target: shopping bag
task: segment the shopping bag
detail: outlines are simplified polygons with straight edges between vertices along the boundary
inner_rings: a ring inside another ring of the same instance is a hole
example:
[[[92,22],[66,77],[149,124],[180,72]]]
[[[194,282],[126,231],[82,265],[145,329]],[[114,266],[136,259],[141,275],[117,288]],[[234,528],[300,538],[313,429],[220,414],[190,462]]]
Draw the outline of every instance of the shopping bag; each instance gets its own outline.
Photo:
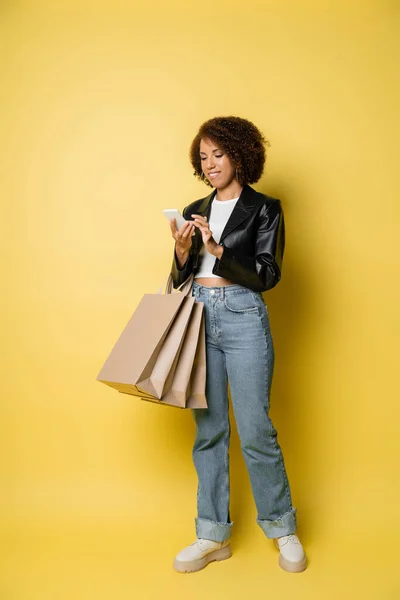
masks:
[[[205,332],[204,307],[204,303],[198,303],[203,305],[201,323],[195,358],[191,374],[190,395],[186,404],[186,408],[198,409],[199,408],[208,408],[205,391],[206,379],[206,353]]]
[[[183,408],[207,408],[205,393],[205,336],[203,303],[197,302],[191,295],[193,274],[176,291],[172,291],[172,277],[169,277],[165,294],[145,294],[113,348],[97,377],[98,380],[122,393],[131,394],[145,400]]]
[[[190,318],[183,342],[170,388],[168,392],[162,397],[162,401],[184,408],[188,400],[195,392],[197,385],[197,378],[201,378],[201,372],[199,368],[199,354],[201,351],[201,341],[200,337],[203,320],[203,303],[195,302]]]
[[[181,373],[183,377],[188,374],[190,364],[192,364],[189,383],[186,379],[179,379],[179,372],[177,372],[177,376],[173,383],[169,394],[169,398],[172,404],[173,395],[180,400],[176,405],[183,407],[183,394],[182,389],[186,389],[186,408],[207,408],[207,402],[205,393],[206,377],[206,353],[205,334],[204,303],[196,301],[191,317],[191,324],[186,333],[182,353],[179,360],[178,367],[181,361],[185,362],[187,366],[183,366]],[[172,289],[172,277],[170,276],[167,283],[166,293],[171,293]],[[189,286],[189,293],[192,290],[193,276],[190,276],[184,284]],[[193,352],[195,346],[195,353],[193,358]],[[190,349],[192,351],[189,358]]]

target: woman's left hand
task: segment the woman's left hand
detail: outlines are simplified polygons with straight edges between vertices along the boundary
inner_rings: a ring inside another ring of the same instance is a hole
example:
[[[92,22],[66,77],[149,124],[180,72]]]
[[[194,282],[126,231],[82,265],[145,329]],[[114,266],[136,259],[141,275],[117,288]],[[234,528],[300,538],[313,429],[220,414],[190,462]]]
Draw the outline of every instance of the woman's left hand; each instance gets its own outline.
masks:
[[[223,251],[223,247],[217,243],[213,237],[206,218],[196,214],[191,215],[194,219],[193,224],[201,231],[202,237],[203,242],[207,251],[218,258],[221,258]]]

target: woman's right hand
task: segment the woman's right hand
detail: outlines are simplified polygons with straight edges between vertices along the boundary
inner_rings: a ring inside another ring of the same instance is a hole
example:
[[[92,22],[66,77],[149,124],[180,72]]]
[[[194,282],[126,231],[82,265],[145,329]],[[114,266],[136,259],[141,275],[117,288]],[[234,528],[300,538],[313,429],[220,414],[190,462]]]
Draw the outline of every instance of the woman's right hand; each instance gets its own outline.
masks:
[[[188,254],[192,245],[192,236],[194,232],[195,228],[193,221],[188,221],[178,230],[176,226],[176,221],[174,217],[170,223],[171,232],[176,244],[176,249],[177,253],[182,254]]]

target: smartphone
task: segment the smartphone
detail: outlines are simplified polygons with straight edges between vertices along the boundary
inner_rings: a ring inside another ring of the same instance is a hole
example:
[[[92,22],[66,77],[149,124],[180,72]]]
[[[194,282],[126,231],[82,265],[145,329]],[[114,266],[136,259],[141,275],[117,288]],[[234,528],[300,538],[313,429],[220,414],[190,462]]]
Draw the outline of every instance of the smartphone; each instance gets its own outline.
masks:
[[[178,209],[164,209],[163,212],[167,219],[171,222],[172,218],[176,218],[176,225],[178,230],[187,222],[181,214]]]

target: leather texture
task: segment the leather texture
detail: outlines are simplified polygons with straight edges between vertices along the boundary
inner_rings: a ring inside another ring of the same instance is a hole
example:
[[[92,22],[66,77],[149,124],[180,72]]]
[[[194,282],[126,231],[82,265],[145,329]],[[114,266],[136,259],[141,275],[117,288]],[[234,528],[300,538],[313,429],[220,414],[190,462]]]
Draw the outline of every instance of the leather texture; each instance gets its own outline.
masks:
[[[274,287],[281,280],[282,265],[285,243],[285,228],[283,211],[280,200],[256,191],[248,185],[245,185],[223,231],[219,243],[225,247],[221,259],[216,258],[212,273],[257,292],[264,292]],[[171,271],[174,289],[182,284],[193,272],[195,278],[201,260],[200,253],[203,243],[200,231],[196,228],[188,259],[180,269],[175,251]],[[212,200],[218,191],[214,189],[209,195],[188,205],[183,211],[184,219],[193,220],[192,214],[198,214],[210,218]]]

